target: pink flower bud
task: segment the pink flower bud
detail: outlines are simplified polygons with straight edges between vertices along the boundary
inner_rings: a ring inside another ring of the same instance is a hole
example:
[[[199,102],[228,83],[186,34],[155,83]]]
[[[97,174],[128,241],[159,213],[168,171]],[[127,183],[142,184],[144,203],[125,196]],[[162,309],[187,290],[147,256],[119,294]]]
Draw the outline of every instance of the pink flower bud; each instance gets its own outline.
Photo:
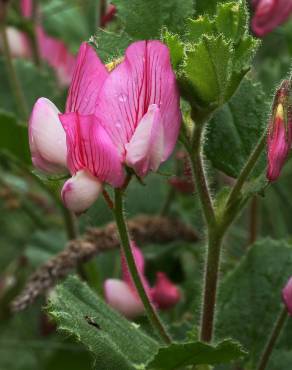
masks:
[[[254,10],[254,14],[252,20],[252,29],[255,34],[260,37],[264,36],[283,23],[288,19],[292,12],[292,0],[253,0],[252,5]]]
[[[290,277],[288,281],[282,291],[282,297],[283,301],[287,308],[289,315],[292,315],[292,277]]]
[[[75,175],[65,182],[61,194],[63,202],[67,208],[77,214],[80,214],[87,210],[96,200],[102,191],[102,184],[93,176],[89,172],[85,170],[79,170]]]
[[[270,122],[267,144],[268,144],[267,152],[268,156],[268,160],[267,177],[270,182],[274,181],[278,178],[283,167],[287,159],[292,143],[292,121],[290,109],[290,81],[284,81],[276,94],[273,107],[273,113]]]
[[[181,297],[180,292],[176,285],[171,282],[163,272],[157,272],[156,277],[156,282],[154,286],[151,291],[151,296],[154,303],[161,309],[167,309],[171,308],[176,305],[179,301]]]

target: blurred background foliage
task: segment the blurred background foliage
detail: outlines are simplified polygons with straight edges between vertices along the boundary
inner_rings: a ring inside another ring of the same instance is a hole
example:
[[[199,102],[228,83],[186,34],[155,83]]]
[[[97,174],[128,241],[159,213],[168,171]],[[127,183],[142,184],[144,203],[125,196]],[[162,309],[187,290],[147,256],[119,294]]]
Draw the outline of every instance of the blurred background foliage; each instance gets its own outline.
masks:
[[[46,303],[44,298],[22,313],[12,316],[8,310],[8,303],[21,289],[26,279],[38,266],[63,249],[68,237],[61,204],[56,198],[55,184],[46,188],[35,174],[31,173],[27,141],[26,123],[20,117],[10,87],[2,55],[0,58],[0,295],[0,370],[27,370],[90,369],[93,359],[84,348],[71,339],[59,335],[41,307]],[[292,270],[291,220],[292,208],[291,188],[292,168],[288,163],[279,181],[267,189],[263,195],[254,197],[244,212],[232,227],[225,241],[224,259],[218,318],[217,336],[227,335],[239,340],[252,354],[245,368],[251,370],[280,306],[280,290]],[[170,32],[183,33],[185,18],[206,13],[214,14],[217,1],[167,0],[114,0],[117,10],[114,20],[102,29],[98,27],[101,5],[100,0],[44,0],[37,2],[41,10],[42,24],[49,35],[64,41],[71,52],[76,53],[81,42],[91,39],[104,63],[121,56],[131,41],[148,38],[160,38],[162,26],[166,26]],[[210,175],[214,176],[213,189],[230,185],[254,144],[267,123],[269,106],[274,90],[289,71],[292,57],[292,22],[290,21],[265,37],[262,41],[249,76],[252,81],[245,81],[230,102],[220,109],[211,122],[205,144],[205,151]],[[144,185],[134,181],[129,187],[127,195],[127,213],[129,217],[142,213],[151,215],[163,212],[179,218],[196,229],[202,240],[195,245],[176,242],[163,247],[151,244],[144,249],[147,262],[147,275],[152,283],[157,270],[163,271],[182,288],[183,298],[176,308],[163,314],[177,339],[185,339],[193,325],[198,321],[200,306],[203,244],[202,221],[196,196],[178,191],[169,184],[170,174],[183,171],[183,162],[174,154],[171,160],[160,169],[160,173],[148,176]],[[48,65],[36,66],[31,60],[15,59],[15,65],[29,111],[37,98],[44,95],[63,110],[67,90],[61,88],[52,69]],[[272,359],[269,370],[290,370],[292,361],[291,323],[290,321]],[[80,233],[90,226],[102,226],[111,220],[111,215],[102,198],[88,212],[79,218]],[[119,276],[119,253],[115,251],[101,255],[94,259],[101,283],[105,278]],[[20,2],[12,0],[12,9],[7,23],[15,26]],[[238,130],[251,138],[247,147],[242,144]],[[256,247],[250,245],[257,239],[261,239]],[[212,155],[217,144],[216,153],[221,152],[222,156]],[[145,319],[140,322],[147,328]],[[223,365],[220,369],[230,368]]]

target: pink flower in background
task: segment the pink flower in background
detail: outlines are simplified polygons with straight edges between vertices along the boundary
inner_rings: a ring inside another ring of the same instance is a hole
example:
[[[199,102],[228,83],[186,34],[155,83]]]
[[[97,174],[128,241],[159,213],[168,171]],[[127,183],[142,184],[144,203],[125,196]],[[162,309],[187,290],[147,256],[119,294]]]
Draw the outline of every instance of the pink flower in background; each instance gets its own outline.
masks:
[[[115,18],[116,10],[117,10],[115,5],[111,4],[110,3],[104,15],[102,16],[101,21],[101,27],[104,27],[113,20],[114,16]]]
[[[122,254],[122,280],[116,279],[107,279],[104,284],[105,298],[108,304],[128,318],[134,318],[144,313],[144,308],[131,278],[124,256]],[[157,279],[155,285],[151,288],[144,274],[145,269],[144,256],[138,247],[132,241],[132,250],[142,283],[147,294],[154,305],[161,309],[170,309],[178,303],[180,299],[180,291],[166,276],[163,272],[157,272]]]
[[[289,154],[292,142],[292,124],[291,113],[289,112],[290,108],[288,105],[288,98],[290,91],[290,81],[284,81],[276,94],[273,111],[268,134],[267,147],[268,166],[267,171],[267,177],[270,182],[277,180]]]
[[[43,98],[39,99],[34,106],[29,125],[31,153],[34,165],[45,172],[62,172],[67,166],[72,176],[64,185],[61,196],[66,206],[77,213],[84,211],[95,201],[101,191],[103,181],[119,188],[123,183],[124,177],[123,163],[135,169],[139,176],[144,176],[151,170],[157,170],[161,162],[165,161],[171,153],[175,145],[180,127],[181,115],[179,107],[179,97],[167,47],[158,41],[141,41],[132,44],[127,50],[125,60],[109,73],[89,44],[83,43],[80,48],[66,104],[66,114],[60,114],[57,108],[49,101]],[[58,152],[55,145],[59,146]]]
[[[36,31],[37,33],[37,41],[40,55],[41,59],[47,63],[51,67],[55,70],[59,83],[64,87],[69,85],[72,79],[76,57],[70,53],[67,47],[64,42],[48,35],[45,32],[41,26],[38,26]]]
[[[260,37],[264,36],[286,21],[290,16],[292,12],[292,0],[253,0],[252,5],[254,12],[252,19],[252,29],[255,34]]]
[[[290,277],[288,281],[282,291],[282,299],[287,308],[289,315],[292,315],[292,277]]]
[[[55,70],[60,85],[66,87],[70,84],[72,77],[76,58],[68,49],[63,41],[57,39],[46,34],[46,33],[40,24],[36,28],[36,40],[41,59]],[[8,41],[12,56],[16,58],[22,58],[31,59],[32,57],[31,43],[26,33],[19,31],[13,27],[8,27],[7,30]],[[31,0],[21,0],[20,6],[22,15],[23,17],[28,19],[32,17],[32,7],[33,5]],[[40,23],[39,18],[37,23]]]

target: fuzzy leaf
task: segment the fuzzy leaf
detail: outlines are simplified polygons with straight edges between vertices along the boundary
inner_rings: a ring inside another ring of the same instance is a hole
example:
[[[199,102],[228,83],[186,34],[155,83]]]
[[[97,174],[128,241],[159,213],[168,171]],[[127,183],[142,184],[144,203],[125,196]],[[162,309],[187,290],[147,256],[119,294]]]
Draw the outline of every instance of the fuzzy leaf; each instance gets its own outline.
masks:
[[[186,0],[182,1],[178,0],[171,0],[167,1],[163,0],[133,0],[129,1],[125,0],[116,0],[112,2],[117,6],[117,15],[123,23],[126,32],[132,37],[136,39],[144,39],[159,38],[162,27],[165,26],[171,31],[179,31],[183,28],[184,19],[192,15],[193,11],[193,0]]]
[[[173,68],[175,69],[180,65],[183,60],[184,56],[184,46],[178,35],[174,34],[171,33],[166,30],[165,29],[162,35],[163,42],[167,45],[170,51],[171,60]]]
[[[238,91],[230,101],[218,112],[215,115],[209,124],[205,145],[205,152],[208,158],[212,163],[214,167],[233,177],[237,177],[239,173],[262,134],[266,126],[268,107],[264,94],[260,85],[254,83],[250,80],[246,78]],[[265,158],[264,152],[256,172],[259,173],[265,168]]]
[[[209,103],[215,103],[217,106],[223,103],[224,96],[226,87],[226,83],[229,79],[232,60],[232,47],[220,36],[216,37],[212,36],[209,37],[203,36],[198,43],[194,45],[194,48],[186,53],[185,65],[184,69],[185,77],[190,85],[198,101],[200,101],[202,105],[206,105]]]
[[[250,353],[249,359],[254,365],[250,368],[254,368],[268,336],[279,313],[282,307],[281,296],[281,291],[292,271],[292,246],[285,241],[281,240],[262,239],[250,247],[247,254],[233,271],[229,273],[223,281],[221,287],[218,304],[217,327],[216,331],[217,338],[231,336],[239,340]],[[291,334],[290,339],[286,344],[291,345]],[[287,335],[292,329],[287,329]],[[283,333],[285,336],[286,330]]]
[[[57,322],[59,329],[73,336],[87,346],[94,357],[96,366],[95,368],[99,370],[130,370],[147,362],[158,349],[158,345],[155,341],[145,334],[134,324],[128,321],[113,310],[107,305],[84,283],[75,277],[69,277],[67,280],[56,288],[50,298],[48,310],[50,314]]]
[[[213,365],[225,363],[229,363],[247,354],[238,343],[231,340],[225,340],[215,346],[200,342],[180,343],[174,343],[167,347],[161,347],[153,360],[148,365],[146,369],[165,370],[180,369],[181,367],[193,365],[201,365],[206,364]]]

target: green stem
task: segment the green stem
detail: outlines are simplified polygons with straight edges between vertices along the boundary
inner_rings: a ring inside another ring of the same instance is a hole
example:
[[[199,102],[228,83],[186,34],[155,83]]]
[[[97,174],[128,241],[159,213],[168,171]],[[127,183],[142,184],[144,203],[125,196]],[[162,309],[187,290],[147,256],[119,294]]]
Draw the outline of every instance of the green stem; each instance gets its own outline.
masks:
[[[207,251],[207,255],[205,275],[204,280],[203,301],[203,305],[201,323],[201,328],[200,337],[202,341],[207,342],[211,342],[213,335],[214,320],[217,294],[217,290],[219,275],[220,258],[221,252],[222,235],[211,232],[209,236]]]
[[[4,21],[0,25],[0,34],[2,42],[3,54],[4,54],[7,71],[12,91],[14,95],[15,101],[22,119],[26,120],[28,116],[28,109],[26,103],[20,83],[14,66],[10,49],[7,36],[6,27]]]
[[[64,222],[68,239],[68,240],[72,240],[77,238],[79,234],[78,229],[76,218],[74,214],[72,212],[62,205],[61,204],[61,208],[63,215]]]
[[[243,186],[245,182],[248,178],[254,167],[258,159],[265,147],[266,143],[266,132],[264,132],[253,152],[251,154],[248,160],[242,170],[234,186],[231,191],[227,200],[227,206],[232,204],[237,200],[240,195]]]
[[[196,188],[199,196],[203,211],[206,222],[209,230],[216,224],[215,214],[211,196],[210,193],[203,165],[202,155],[201,150],[202,152],[203,129],[203,125],[196,124],[194,129],[193,138],[192,150],[189,154],[192,166]]]
[[[286,307],[284,307],[281,311],[276,321],[273,329],[267,342],[263,352],[261,358],[257,367],[257,370],[265,370],[273,350],[286,321],[288,315]]]
[[[145,308],[148,317],[153,326],[157,331],[162,340],[167,344],[171,344],[171,339],[159,317],[146,292],[140,277],[134,258],[130,244],[129,236],[126,224],[123,213],[123,191],[120,189],[115,189],[115,203],[114,214],[117,226],[121,241],[121,245],[125,256],[130,273],[135,286],[141,300]]]

